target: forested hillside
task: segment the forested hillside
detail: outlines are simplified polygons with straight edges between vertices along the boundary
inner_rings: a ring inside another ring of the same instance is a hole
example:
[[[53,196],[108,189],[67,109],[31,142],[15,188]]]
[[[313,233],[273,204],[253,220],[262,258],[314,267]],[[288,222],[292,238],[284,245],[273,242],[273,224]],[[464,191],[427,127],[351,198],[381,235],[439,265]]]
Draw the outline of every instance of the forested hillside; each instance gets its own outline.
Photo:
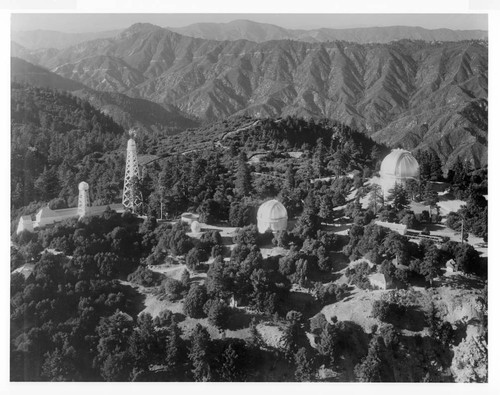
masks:
[[[152,161],[143,168],[144,173],[140,183],[144,201],[144,213],[159,215],[160,200],[171,215],[192,209],[218,211],[216,218],[226,221],[230,216],[231,204],[240,205],[238,179],[243,171],[252,191],[245,187],[245,194],[257,205],[260,200],[276,195],[281,189],[287,165],[294,174],[295,184],[302,189],[293,199],[299,210],[311,179],[353,171],[370,172],[388,149],[374,142],[363,134],[337,122],[324,120],[318,122],[290,117],[276,120],[237,117],[196,129],[190,129],[180,134],[163,138],[157,134],[139,132],[136,138],[139,155],[153,154]],[[42,202],[49,202],[54,209],[76,205],[77,186],[80,181],[87,181],[91,187],[91,200],[93,204],[106,204],[119,200],[123,181],[125,150],[127,136],[118,124],[86,102],[69,94],[13,83],[12,97],[12,208],[23,210],[13,212],[14,218],[23,213],[33,213]],[[265,155],[261,163],[246,163],[255,154]],[[288,152],[299,154],[299,159],[290,158]]]
[[[61,77],[57,74],[19,58],[11,57],[11,81],[15,83],[28,84],[33,86],[70,92],[74,95],[88,102],[102,112],[110,116],[117,123],[125,129],[138,128],[150,134],[160,136],[179,133],[186,128],[198,126],[199,122],[193,117],[183,113],[174,106],[168,104],[162,105],[143,99],[135,98],[119,93],[97,91],[68,78]]]
[[[77,186],[80,181],[85,181],[92,185],[92,201],[103,204],[113,202],[117,197],[124,169],[124,153],[126,137],[123,129],[108,116],[95,109],[87,102],[65,93],[13,83],[11,93],[11,170],[11,185],[12,191],[11,202],[13,210],[36,201],[47,201],[60,198],[55,204],[59,208],[74,204],[77,197]]]

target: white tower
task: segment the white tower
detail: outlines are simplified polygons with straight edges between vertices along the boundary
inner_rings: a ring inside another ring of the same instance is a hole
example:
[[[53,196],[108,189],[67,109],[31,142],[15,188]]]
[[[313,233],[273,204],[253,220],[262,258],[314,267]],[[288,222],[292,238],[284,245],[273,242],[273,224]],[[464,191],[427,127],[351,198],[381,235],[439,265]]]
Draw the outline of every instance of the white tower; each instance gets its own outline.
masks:
[[[123,196],[122,203],[125,209],[129,209],[135,213],[142,203],[142,197],[140,192],[137,187],[137,183],[139,179],[139,171],[135,141],[132,138],[128,140],[127,149],[126,165],[124,183]]]
[[[89,192],[89,187],[88,183],[84,182],[80,182],[78,186],[79,190],[78,205],[78,214],[80,218],[81,218],[89,214],[90,210],[89,195],[88,190]]]

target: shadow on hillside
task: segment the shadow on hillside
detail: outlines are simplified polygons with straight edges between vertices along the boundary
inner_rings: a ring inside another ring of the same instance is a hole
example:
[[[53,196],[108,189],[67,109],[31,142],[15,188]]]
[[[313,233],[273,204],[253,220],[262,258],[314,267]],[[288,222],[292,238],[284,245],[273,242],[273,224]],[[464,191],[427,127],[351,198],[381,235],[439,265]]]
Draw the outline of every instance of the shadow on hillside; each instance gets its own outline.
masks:
[[[418,332],[423,330],[425,326],[426,319],[425,315],[423,311],[413,306],[408,306],[404,312],[398,313],[394,312],[388,317],[387,322],[399,328],[411,331]]]
[[[222,243],[225,247],[226,246],[234,244],[233,239],[232,241],[232,237],[227,236],[223,236],[221,237],[222,241]]]
[[[145,309],[145,303],[146,296],[140,293],[133,287],[131,285],[121,284],[120,286],[120,290],[125,296],[127,313],[134,317],[138,315],[141,311]]]
[[[232,309],[232,313],[229,318],[227,325],[227,329],[235,331],[237,330],[244,329],[249,327],[252,319],[255,319],[258,324],[263,318],[259,315],[247,312],[245,310],[237,309]]]
[[[337,272],[346,268],[349,264],[349,259],[343,253],[339,252],[331,252],[330,254],[330,258],[333,262],[332,267],[332,271]]]
[[[464,275],[458,273],[451,276],[444,277],[442,283],[444,286],[448,286],[457,289],[484,289],[484,281],[480,279],[480,278],[476,276],[472,276],[468,277]]]
[[[284,305],[284,310],[287,311],[294,310],[302,313],[304,318],[309,318],[317,314],[321,309],[320,305],[311,294],[300,292],[291,291],[289,294],[285,304]]]

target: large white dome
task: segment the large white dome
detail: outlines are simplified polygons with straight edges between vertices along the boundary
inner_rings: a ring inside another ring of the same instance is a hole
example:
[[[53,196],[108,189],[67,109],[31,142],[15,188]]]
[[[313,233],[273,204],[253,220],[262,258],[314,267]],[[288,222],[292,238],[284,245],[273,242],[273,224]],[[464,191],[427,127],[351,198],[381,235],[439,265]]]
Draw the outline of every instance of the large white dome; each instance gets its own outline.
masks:
[[[265,233],[269,229],[274,232],[280,230],[286,230],[287,226],[287,211],[283,204],[278,201],[273,199],[266,202],[261,205],[258,210],[257,214],[258,228],[260,233]]]
[[[419,165],[417,161],[410,152],[402,149],[394,149],[390,154],[386,156],[382,162],[380,171],[381,185],[385,197],[389,197],[389,192],[393,189],[396,183],[401,184],[410,179],[418,179],[419,173]]]
[[[405,179],[418,178],[419,174],[419,165],[417,161],[410,152],[402,149],[394,149],[390,154],[385,157],[381,164],[380,173],[381,177],[387,176],[398,179]]]

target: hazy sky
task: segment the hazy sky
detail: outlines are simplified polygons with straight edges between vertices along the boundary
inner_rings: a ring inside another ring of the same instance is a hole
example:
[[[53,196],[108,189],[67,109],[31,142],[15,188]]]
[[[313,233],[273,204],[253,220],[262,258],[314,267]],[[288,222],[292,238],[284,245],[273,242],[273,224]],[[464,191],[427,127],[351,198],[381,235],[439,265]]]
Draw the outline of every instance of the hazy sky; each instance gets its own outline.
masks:
[[[178,27],[200,22],[228,22],[238,19],[248,19],[253,21],[273,24],[287,28],[310,29],[323,27],[330,28],[340,28],[405,25],[406,26],[419,26],[430,29],[445,28],[465,30],[472,29],[488,30],[488,19],[487,14],[193,14],[80,14],[11,14],[12,30],[34,30],[38,29],[68,32],[84,32],[112,30],[125,28],[137,22],[147,22],[164,27]]]

